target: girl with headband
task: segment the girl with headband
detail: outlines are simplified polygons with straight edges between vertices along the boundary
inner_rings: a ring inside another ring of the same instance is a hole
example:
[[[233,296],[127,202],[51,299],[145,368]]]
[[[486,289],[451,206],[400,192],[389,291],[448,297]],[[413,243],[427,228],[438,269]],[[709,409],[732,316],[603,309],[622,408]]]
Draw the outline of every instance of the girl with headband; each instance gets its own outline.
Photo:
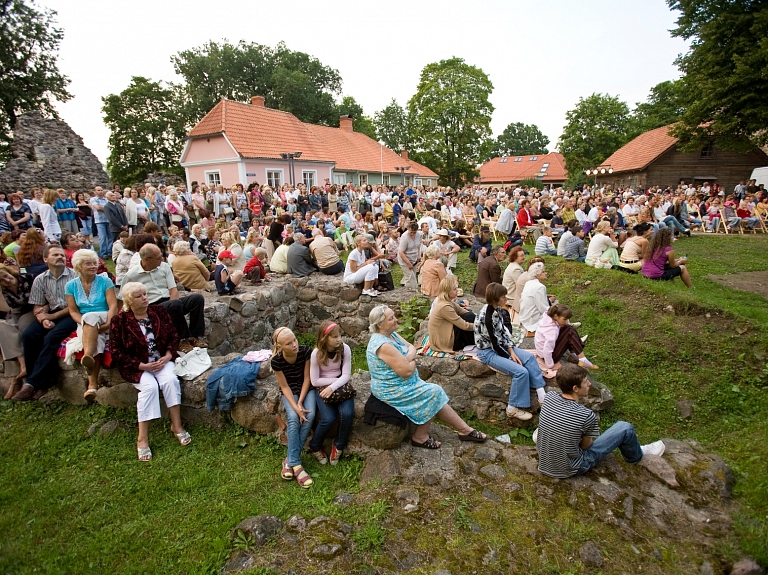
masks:
[[[315,430],[309,446],[310,450],[320,464],[324,465],[330,461],[331,466],[337,464],[347,444],[354,417],[354,396],[337,403],[326,403],[333,393],[351,380],[351,350],[342,340],[339,324],[326,319],[320,324],[317,336],[317,344],[311,355],[310,368],[310,378],[312,386],[317,390],[316,405],[321,419]],[[329,459],[323,449],[325,437],[338,417],[339,423],[337,435],[332,445]]]
[[[271,367],[275,374],[282,393],[282,401],[286,412],[287,457],[283,462],[281,476],[285,480],[289,481],[295,479],[301,487],[307,489],[314,483],[301,464],[300,455],[311,429],[315,414],[315,392],[310,386],[310,358],[312,351],[308,346],[300,345],[292,331],[285,327],[278,327],[273,334],[273,355],[271,361]]]

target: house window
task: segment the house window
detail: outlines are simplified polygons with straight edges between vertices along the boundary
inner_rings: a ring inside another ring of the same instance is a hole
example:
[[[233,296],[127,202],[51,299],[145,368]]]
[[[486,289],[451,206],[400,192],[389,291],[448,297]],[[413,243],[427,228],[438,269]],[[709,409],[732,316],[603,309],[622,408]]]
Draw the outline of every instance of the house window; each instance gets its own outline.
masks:
[[[541,167],[540,171],[542,172],[546,172],[548,168],[549,164],[550,163],[544,163]]]
[[[344,185],[346,182],[346,175],[344,174],[338,174],[334,173],[334,181],[333,183],[338,186]]]
[[[368,175],[366,174],[359,174],[359,186],[363,186],[367,185],[368,181]]]
[[[390,184],[390,175],[384,175],[382,179],[382,184],[386,186],[389,186]]]
[[[507,157],[503,157],[500,159],[500,163],[505,163],[509,160],[508,159]]]
[[[283,182],[283,170],[267,170],[266,173],[267,183],[271,188],[275,189],[281,187]]]
[[[426,185],[427,187],[431,187],[432,186],[431,179],[427,179],[426,181]]]
[[[531,156],[529,159],[529,161],[536,161],[538,158],[538,156]]]
[[[700,157],[703,159],[707,159],[715,157],[714,156],[714,146],[711,142],[704,147],[701,151]]]
[[[213,187],[221,185],[221,178],[220,171],[206,171],[205,174],[206,180],[208,187]]]
[[[522,161],[522,157],[516,157],[514,161],[516,162],[520,162]]]
[[[422,179],[420,178],[415,178],[414,185],[418,186],[422,186]]]
[[[307,189],[311,189],[311,187],[316,185],[317,177],[317,172],[309,170],[302,170],[302,179],[304,184]]]

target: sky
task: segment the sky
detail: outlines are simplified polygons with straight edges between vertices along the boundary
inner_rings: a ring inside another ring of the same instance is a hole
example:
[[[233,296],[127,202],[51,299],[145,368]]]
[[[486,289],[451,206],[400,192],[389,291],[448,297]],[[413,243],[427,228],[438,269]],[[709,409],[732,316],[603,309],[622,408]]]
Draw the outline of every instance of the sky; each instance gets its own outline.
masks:
[[[549,139],[552,151],[566,122],[566,111],[573,109],[581,98],[598,92],[618,96],[631,106],[646,99],[651,86],[680,76],[673,60],[688,49],[684,41],[670,36],[676,17],[664,0],[483,0],[463,1],[401,0],[354,2],[346,0],[267,2],[260,0],[37,0],[37,5],[55,10],[57,22],[64,32],[59,59],[60,70],[72,80],[68,90],[75,96],[67,103],[55,103],[59,113],[103,163],[107,160],[109,131],[103,124],[102,97],[125,90],[134,75],[180,83],[169,58],[178,52],[214,41],[247,41],[273,46],[283,40],[291,50],[306,52],[339,72],[343,80],[343,95],[352,95],[370,117],[395,98],[403,107],[416,90],[424,65],[457,56],[486,72],[495,87],[489,99],[495,108],[491,125],[495,137],[511,122],[536,124]]]

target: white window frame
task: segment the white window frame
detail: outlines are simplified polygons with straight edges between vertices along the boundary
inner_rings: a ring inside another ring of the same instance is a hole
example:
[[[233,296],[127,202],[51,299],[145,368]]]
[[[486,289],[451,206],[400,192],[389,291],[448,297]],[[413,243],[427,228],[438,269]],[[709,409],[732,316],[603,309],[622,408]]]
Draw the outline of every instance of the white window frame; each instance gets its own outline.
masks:
[[[420,178],[415,178],[414,181],[414,185],[417,186],[422,186],[422,179]]]
[[[204,170],[205,179],[206,183],[209,188],[214,187],[218,185],[222,185],[221,182],[221,170]],[[217,181],[211,181],[213,180],[219,180]]]
[[[390,184],[390,176],[389,174],[385,174],[382,178],[382,185],[389,186]]]
[[[333,176],[333,184],[338,186],[347,184],[346,183],[346,174],[340,174],[334,173]]]
[[[318,176],[316,170],[302,170],[302,181],[308,190],[310,190],[312,186],[318,186]],[[311,175],[311,183],[307,183],[306,175]]]
[[[360,186],[366,186],[368,183],[368,174],[358,174],[358,181]]]
[[[270,186],[274,190],[279,190],[284,183],[284,168],[265,168],[265,183]],[[279,173],[280,182],[276,184],[271,183],[269,175],[271,173]]]
[[[431,179],[427,179],[426,182],[426,186],[428,187],[432,187],[432,184]]]

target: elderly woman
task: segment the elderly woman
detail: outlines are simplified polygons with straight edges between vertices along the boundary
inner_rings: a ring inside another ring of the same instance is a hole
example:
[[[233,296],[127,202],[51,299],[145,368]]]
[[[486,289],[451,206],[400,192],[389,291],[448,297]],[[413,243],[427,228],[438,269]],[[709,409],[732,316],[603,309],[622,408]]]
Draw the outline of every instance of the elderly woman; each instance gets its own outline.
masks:
[[[221,238],[220,242],[222,247],[221,251],[227,250],[232,253],[235,257],[232,263],[227,266],[230,272],[234,272],[238,271],[242,272],[245,266],[246,260],[243,249],[238,242],[239,234],[235,235],[233,232],[228,231],[221,234]],[[222,263],[221,261],[217,261],[217,263]]]
[[[526,421],[532,419],[532,414],[525,410],[530,408],[530,389],[535,389],[539,402],[543,402],[545,384],[540,368],[534,355],[519,348],[523,338],[522,330],[508,322],[508,313],[505,308],[507,291],[502,284],[492,283],[487,287],[485,298],[487,302],[475,319],[474,325],[475,343],[478,348],[478,356],[483,363],[500,372],[512,376],[510,392],[506,412],[508,417]]]
[[[616,240],[615,234],[609,221],[600,221],[595,229],[595,232],[589,244],[585,261],[586,264],[597,268],[604,268],[608,269],[619,265],[619,257],[617,249],[620,243]]]
[[[181,226],[186,213],[183,204],[180,200],[175,187],[170,186],[166,189],[167,195],[164,207],[170,216],[171,224]]]
[[[180,409],[181,390],[178,378],[174,373],[174,359],[177,355],[179,338],[171,318],[162,306],[156,305],[150,307],[145,286],[138,282],[129,282],[122,286],[123,310],[111,320],[111,331],[113,360],[123,378],[134,385],[139,392],[137,401],[138,423],[139,430],[137,444],[138,460],[149,461],[152,456],[148,441],[149,421],[161,417],[159,394],[161,390],[171,419],[171,430],[183,447],[191,443],[191,436],[182,427]]]
[[[378,260],[386,258],[381,254],[368,258],[364,250],[370,249],[370,244],[366,234],[361,234],[355,237],[355,244],[356,248],[350,252],[344,273],[344,282],[353,285],[364,281],[364,288],[362,294],[374,297],[378,296],[379,292],[373,287],[378,278],[379,268],[379,264]]]
[[[437,297],[429,314],[428,329],[430,347],[436,351],[450,353],[459,352],[469,345],[474,345],[474,325],[475,315],[463,302],[459,304],[456,300],[458,293],[458,278],[454,275],[448,275],[440,282]]]
[[[548,277],[543,263],[535,263],[529,267],[528,273],[529,279],[521,293],[520,304],[520,323],[527,331],[527,337],[533,337],[543,314],[547,312],[551,304],[550,299],[547,295],[546,286],[540,282]]]
[[[525,259],[525,252],[522,247],[518,246],[511,249],[507,257],[508,265],[504,272],[502,280],[502,284],[508,290],[508,294],[507,298],[508,302],[512,303],[516,289],[516,283],[519,278],[524,272],[522,265]]]
[[[519,314],[520,310],[520,303],[523,289],[530,279],[530,275],[528,271],[526,271],[519,275],[515,285],[515,292],[514,297],[510,297],[509,292],[507,298],[511,303],[512,309]],[[528,263],[528,270],[534,263],[544,263],[543,258],[536,256],[530,259]]]
[[[426,248],[424,259],[421,266],[421,280],[422,278],[421,292],[428,297],[435,297],[438,295],[440,283],[447,275],[447,270],[441,260],[441,254],[439,246],[433,243]]]
[[[77,323],[77,334],[83,345],[83,355],[81,362],[88,375],[88,387],[83,397],[90,402],[94,401],[97,392],[101,355],[104,351],[109,335],[110,322],[118,310],[116,296],[113,282],[107,277],[97,274],[99,259],[93,250],[79,249],[72,257],[72,266],[78,277],[68,282],[65,287],[65,293],[71,318]]]
[[[457,431],[459,439],[463,441],[483,442],[487,439],[486,435],[470,427],[461,418],[448,404],[449,399],[441,386],[421,381],[416,368],[416,349],[396,333],[398,322],[394,312],[385,305],[380,305],[371,310],[369,317],[371,336],[367,348],[367,360],[371,375],[371,394],[409,418],[417,426],[410,442],[412,446],[429,449],[437,449],[441,446],[440,442],[429,436],[429,430],[432,419],[436,417]]]
[[[198,291],[209,289],[209,284],[210,274],[208,270],[196,255],[191,251],[189,242],[183,241],[179,241],[173,246],[175,257],[171,265],[172,271],[182,285],[189,290]]]
[[[35,320],[32,307],[28,302],[34,277],[30,274],[19,274],[16,268],[0,265],[0,287],[2,295],[0,299],[0,311],[5,317],[0,323],[0,348],[4,362],[10,362],[15,359],[19,364],[19,368],[4,398],[9,399],[21,389],[22,381],[27,374],[26,365],[23,350],[21,335]],[[6,363],[4,374],[12,377],[16,372],[15,365],[12,369],[10,364]]]

